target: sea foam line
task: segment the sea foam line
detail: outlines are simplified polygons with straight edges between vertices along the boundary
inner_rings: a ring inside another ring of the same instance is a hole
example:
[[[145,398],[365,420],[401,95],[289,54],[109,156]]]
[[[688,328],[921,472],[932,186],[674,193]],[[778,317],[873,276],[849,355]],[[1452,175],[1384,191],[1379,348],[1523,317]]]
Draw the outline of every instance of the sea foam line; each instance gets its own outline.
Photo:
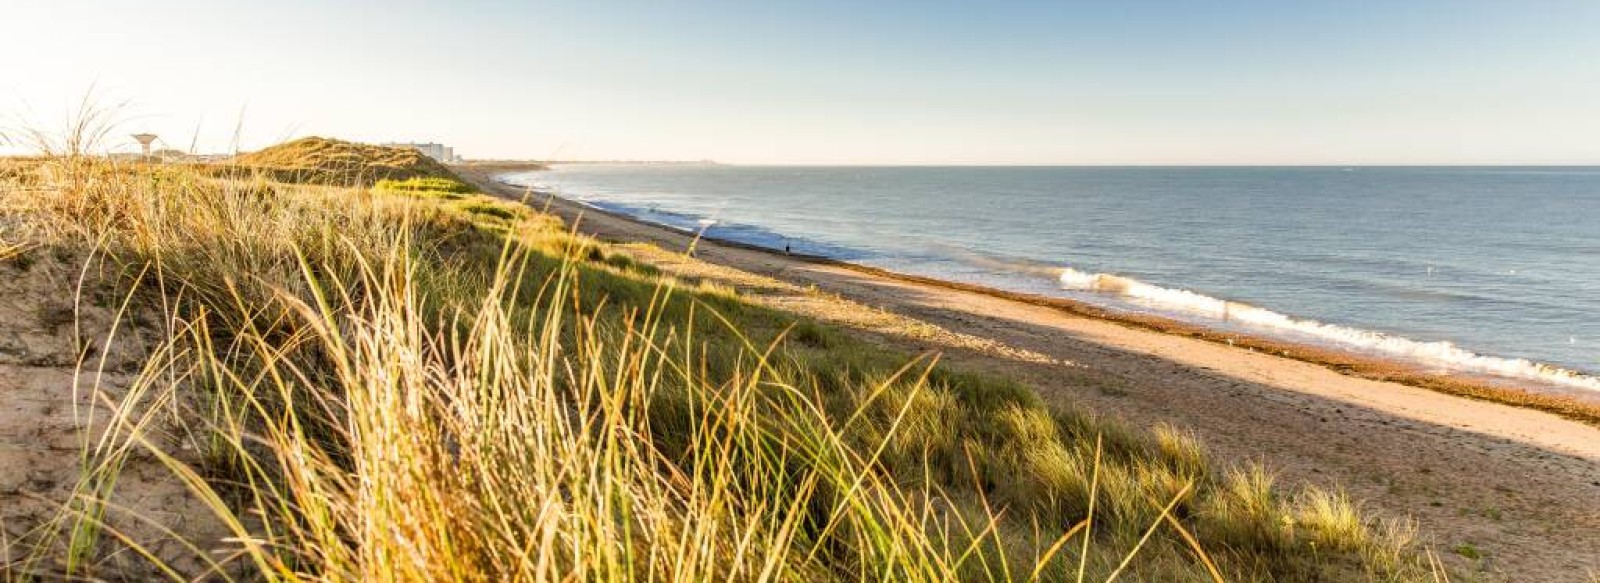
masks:
[[[1563,386],[1600,391],[1600,378],[1522,358],[1506,358],[1481,355],[1461,348],[1448,341],[1422,342],[1388,334],[1290,317],[1284,314],[1238,302],[1224,300],[1186,290],[1161,287],[1131,278],[1101,273],[1089,273],[1065,267],[1058,277],[1063,289],[1102,293],[1133,299],[1158,309],[1199,316],[1271,330],[1297,333],[1342,346],[1399,357],[1424,364],[1460,371],[1539,381]]]

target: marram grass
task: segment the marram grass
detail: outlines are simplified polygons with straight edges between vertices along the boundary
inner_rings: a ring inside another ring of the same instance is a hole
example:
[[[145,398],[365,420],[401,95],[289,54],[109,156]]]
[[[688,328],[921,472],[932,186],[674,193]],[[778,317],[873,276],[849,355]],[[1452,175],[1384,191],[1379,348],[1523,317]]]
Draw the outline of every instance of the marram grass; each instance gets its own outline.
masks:
[[[105,554],[143,555],[157,576],[256,580],[1004,581],[1435,580],[1404,524],[1373,519],[1339,490],[1283,487],[1263,468],[1217,468],[1191,434],[1173,427],[1135,430],[1079,410],[1048,407],[1023,385],[868,344],[847,332],[742,302],[735,291],[666,278],[526,207],[440,186],[334,188],[163,167],[108,167],[103,161],[47,160],[26,173],[35,187],[2,186],[9,262],[59,249],[91,250],[130,268],[122,286],[130,311],[158,312],[167,334],[139,375],[138,403],[119,404],[111,451],[86,449],[81,494],[15,570],[82,577],[109,576]],[[186,541],[200,572],[180,572],[152,542],[120,535],[141,510],[104,504],[131,449],[156,460],[200,499],[230,535],[215,541]],[[167,448],[155,433],[182,435],[184,453]],[[51,558],[61,536],[70,541],[70,561]],[[158,429],[151,408],[173,410]]]

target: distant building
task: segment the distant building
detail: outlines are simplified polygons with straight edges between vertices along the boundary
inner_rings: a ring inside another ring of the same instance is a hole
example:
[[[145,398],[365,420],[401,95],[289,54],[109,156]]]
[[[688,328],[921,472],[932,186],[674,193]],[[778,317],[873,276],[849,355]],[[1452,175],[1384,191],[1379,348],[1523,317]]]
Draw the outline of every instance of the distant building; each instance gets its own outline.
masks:
[[[382,146],[395,147],[412,148],[433,159],[438,161],[447,163],[456,162],[460,160],[454,152],[453,148],[437,143],[386,143]]]

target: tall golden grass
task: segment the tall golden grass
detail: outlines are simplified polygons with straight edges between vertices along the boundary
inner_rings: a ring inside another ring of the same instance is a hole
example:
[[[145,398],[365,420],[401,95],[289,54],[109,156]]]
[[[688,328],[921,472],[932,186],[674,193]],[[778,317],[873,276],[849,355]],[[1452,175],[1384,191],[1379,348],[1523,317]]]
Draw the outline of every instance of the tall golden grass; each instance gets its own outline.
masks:
[[[128,401],[116,404],[108,449],[86,449],[79,492],[18,571],[107,577],[97,558],[115,549],[144,555],[154,571],[175,579],[544,581],[549,580],[1050,580],[1055,581],[1434,580],[1403,523],[1372,518],[1339,490],[1282,487],[1261,467],[1217,468],[1190,434],[1170,426],[1138,431],[1075,409],[1052,409],[1018,384],[873,346],[845,332],[742,302],[734,291],[665,278],[525,207],[447,189],[322,187],[164,166],[122,165],[81,157],[60,157],[29,167],[40,188],[4,190],[4,239],[20,246],[12,261],[58,247],[92,251],[130,268],[122,286],[129,311],[153,311],[170,324]],[[231,534],[223,541],[187,541],[201,572],[181,572],[147,541],[126,536],[118,525],[140,520],[139,509],[108,504],[118,470],[134,452],[157,459]],[[157,434],[183,436],[182,452],[167,447]],[[67,560],[51,559],[66,539]]]

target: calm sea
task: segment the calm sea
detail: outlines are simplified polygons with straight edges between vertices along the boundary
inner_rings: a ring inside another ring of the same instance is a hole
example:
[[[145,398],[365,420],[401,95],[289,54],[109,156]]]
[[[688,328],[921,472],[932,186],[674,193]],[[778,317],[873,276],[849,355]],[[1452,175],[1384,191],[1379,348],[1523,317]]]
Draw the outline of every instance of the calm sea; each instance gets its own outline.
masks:
[[[1400,358],[1446,371],[1497,375],[1584,392],[1599,391],[1600,333],[1600,168],[1499,167],[1375,168],[791,167],[636,165],[569,165],[544,172],[503,176],[504,181],[552,189],[565,196],[651,221],[772,248],[814,254],[910,273],[1077,299],[1117,309],[1154,312],[1198,323]]]

